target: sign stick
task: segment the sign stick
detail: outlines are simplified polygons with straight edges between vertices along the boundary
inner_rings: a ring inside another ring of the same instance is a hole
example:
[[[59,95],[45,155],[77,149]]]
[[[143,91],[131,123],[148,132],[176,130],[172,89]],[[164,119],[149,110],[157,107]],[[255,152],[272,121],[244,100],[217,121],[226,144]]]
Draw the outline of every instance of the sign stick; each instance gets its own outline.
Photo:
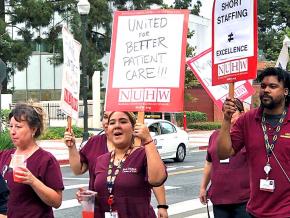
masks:
[[[67,116],[67,131],[71,133],[72,131],[72,118],[69,116]]]
[[[234,82],[230,83],[229,84],[229,96],[230,98],[234,98]]]
[[[137,118],[137,122],[140,123],[144,123],[144,113],[145,115],[144,111],[142,112],[138,112]],[[134,145],[137,146],[141,146],[141,139],[136,137],[134,139]]]

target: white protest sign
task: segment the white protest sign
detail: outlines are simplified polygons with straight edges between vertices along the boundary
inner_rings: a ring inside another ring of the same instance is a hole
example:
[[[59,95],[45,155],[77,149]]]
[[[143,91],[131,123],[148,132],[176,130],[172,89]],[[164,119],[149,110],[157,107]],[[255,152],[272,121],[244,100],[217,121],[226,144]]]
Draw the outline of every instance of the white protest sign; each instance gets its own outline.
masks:
[[[283,45],[281,50],[277,61],[275,67],[279,67],[286,70],[288,61],[289,61],[289,54],[288,49],[290,46],[290,40],[285,34],[285,37],[283,41]]]
[[[215,0],[214,2],[212,23],[213,29],[212,45],[213,53],[212,51],[213,69],[213,85],[236,82],[242,80],[254,79],[256,77],[257,59],[257,0]]]
[[[183,97],[185,64],[186,42],[186,35],[188,27],[188,10],[141,10],[139,11],[116,11],[114,15],[113,30],[110,63],[106,99],[106,110],[147,111],[183,111]],[[177,101],[182,104],[176,104]]]
[[[63,60],[64,58],[63,67],[62,89],[61,96],[61,101],[60,106],[63,111],[69,116],[75,119],[78,119],[79,101],[80,76],[80,70],[79,59],[80,55],[81,47],[80,43],[74,39],[72,34],[64,26],[62,30],[63,44]]]
[[[211,49],[207,49],[207,50],[187,61],[188,66],[192,69],[192,71],[203,87],[212,99],[218,108],[222,111],[222,105],[229,92],[229,85],[225,84],[214,86],[212,86],[212,65],[211,58],[212,54]],[[234,98],[238,98],[243,101],[250,96],[255,92],[254,88],[251,86],[251,82],[247,81],[240,81],[235,84]]]

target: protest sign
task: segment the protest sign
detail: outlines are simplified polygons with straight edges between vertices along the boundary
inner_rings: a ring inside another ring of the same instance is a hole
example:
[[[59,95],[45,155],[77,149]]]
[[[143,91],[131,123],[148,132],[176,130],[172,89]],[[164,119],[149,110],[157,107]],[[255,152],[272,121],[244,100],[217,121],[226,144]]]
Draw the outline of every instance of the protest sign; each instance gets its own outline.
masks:
[[[67,115],[75,119],[78,119],[79,103],[79,99],[80,77],[80,70],[79,59],[80,55],[81,47],[80,43],[74,39],[72,35],[64,26],[62,30],[63,44],[63,60],[64,58],[63,66],[63,70],[62,87],[60,107]]]
[[[287,69],[287,65],[289,61],[289,54],[288,50],[290,46],[290,39],[285,35],[283,42],[282,48],[278,57],[278,59],[276,63],[275,67],[279,67],[285,70]]]
[[[158,112],[165,111],[182,111],[183,107],[186,46],[188,23],[188,10],[140,10],[136,11],[115,11],[114,16],[113,29],[111,51],[107,89],[105,110],[110,111],[114,110],[129,111],[154,111]]]
[[[206,50],[198,55],[187,61],[187,63],[198,80],[219,109],[222,110],[222,106],[225,99],[228,95],[229,91],[229,85],[225,84],[214,86],[212,86],[212,64],[211,60],[212,52],[211,48]],[[240,81],[236,83],[235,82],[234,97],[238,98],[243,101],[253,94],[254,94],[255,90],[251,85],[251,81]]]
[[[252,79],[256,78],[257,68],[257,50],[258,52],[257,43],[257,0],[243,0],[245,1],[237,0],[215,0],[213,8],[212,31],[213,35],[212,40],[212,50],[213,48],[212,57],[213,67],[212,84],[215,85],[227,83],[231,83],[242,80]]]

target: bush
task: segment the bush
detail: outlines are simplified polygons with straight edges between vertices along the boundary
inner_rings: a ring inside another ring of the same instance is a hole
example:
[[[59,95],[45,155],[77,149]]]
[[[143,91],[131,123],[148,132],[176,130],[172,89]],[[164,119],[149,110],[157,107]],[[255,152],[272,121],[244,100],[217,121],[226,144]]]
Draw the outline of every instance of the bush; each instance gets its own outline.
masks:
[[[190,129],[203,130],[211,130],[220,129],[221,125],[221,123],[215,122],[198,122],[196,123],[191,123],[186,126]]]
[[[6,130],[0,133],[0,150],[4,150],[9,149],[14,147],[13,143],[12,142],[8,131]]]
[[[202,122],[207,121],[207,115],[204,113],[197,111],[193,111],[189,112],[186,112],[186,116],[187,124],[195,122]],[[178,125],[179,126],[183,126],[183,113],[176,113],[176,121]]]
[[[65,127],[50,127],[48,128],[47,128],[40,138],[41,140],[58,139],[62,139],[64,135],[65,129]],[[75,126],[72,127],[72,128],[76,138],[81,138],[83,134],[83,129]]]

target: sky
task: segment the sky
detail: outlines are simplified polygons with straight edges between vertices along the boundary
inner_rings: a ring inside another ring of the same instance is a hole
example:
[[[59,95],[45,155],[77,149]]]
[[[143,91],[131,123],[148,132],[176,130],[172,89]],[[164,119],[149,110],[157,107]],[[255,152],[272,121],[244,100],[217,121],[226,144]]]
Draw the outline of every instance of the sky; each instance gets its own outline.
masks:
[[[207,17],[205,18],[209,18],[211,19],[212,14],[212,10],[213,0],[200,0],[202,4],[201,10],[200,12],[200,16]],[[169,5],[173,4],[174,0],[162,0]],[[193,4],[197,1],[196,0],[192,0]]]

